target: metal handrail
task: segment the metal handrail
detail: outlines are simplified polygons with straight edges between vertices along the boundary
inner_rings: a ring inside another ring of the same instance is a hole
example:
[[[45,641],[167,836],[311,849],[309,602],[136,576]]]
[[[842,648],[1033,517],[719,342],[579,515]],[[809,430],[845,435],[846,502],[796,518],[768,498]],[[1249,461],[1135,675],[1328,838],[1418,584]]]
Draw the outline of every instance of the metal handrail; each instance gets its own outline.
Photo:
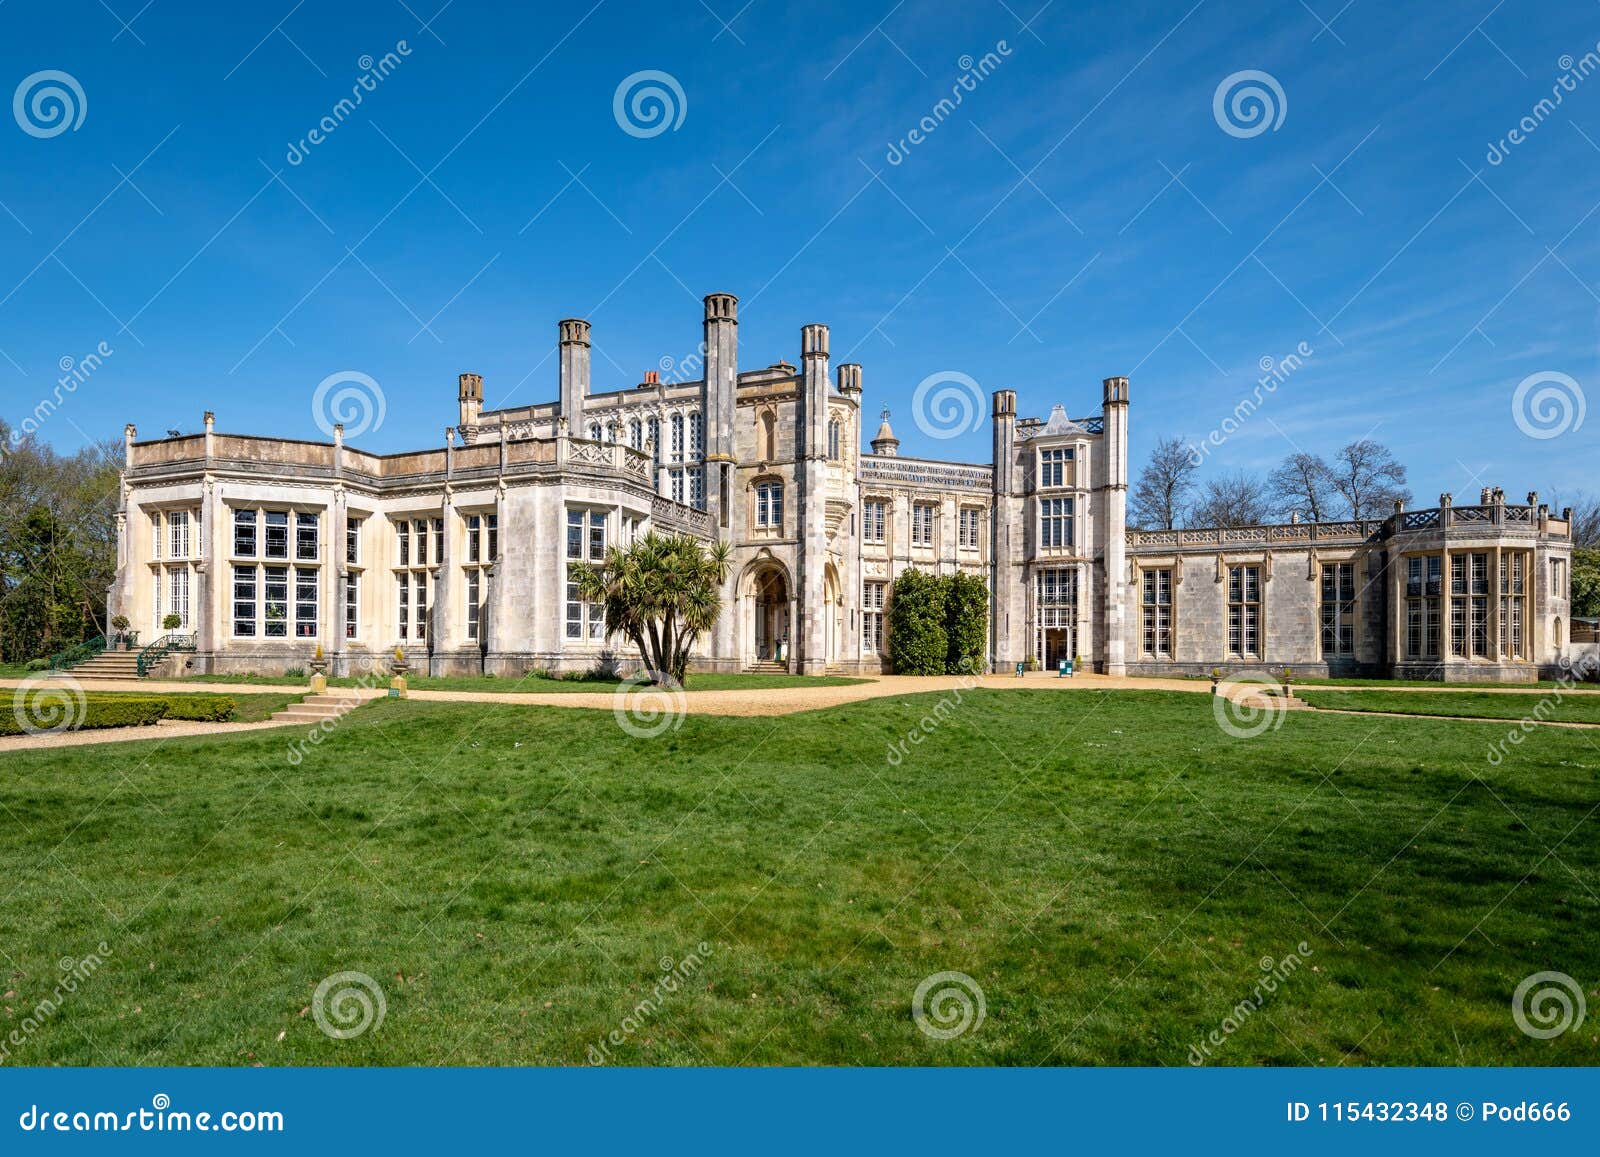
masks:
[[[97,656],[106,649],[106,639],[102,634],[77,644],[49,657],[48,664],[50,670],[61,670]]]
[[[192,652],[197,651],[198,633],[168,634],[149,644],[141,650],[137,660],[137,672],[140,678],[146,676],[150,668],[163,661],[171,651]]]

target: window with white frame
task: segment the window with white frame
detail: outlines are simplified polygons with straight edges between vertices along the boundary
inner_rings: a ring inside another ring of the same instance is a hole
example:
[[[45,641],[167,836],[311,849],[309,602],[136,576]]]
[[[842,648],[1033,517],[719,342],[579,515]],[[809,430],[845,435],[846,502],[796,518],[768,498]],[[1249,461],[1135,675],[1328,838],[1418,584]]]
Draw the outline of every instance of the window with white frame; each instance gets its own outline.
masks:
[[[169,534],[169,556],[174,559],[184,559],[190,557],[190,537],[189,514],[184,510],[169,511],[166,517]]]
[[[1072,498],[1049,498],[1040,500],[1040,546],[1047,549],[1070,548],[1073,544],[1073,525],[1074,503]]]
[[[472,513],[464,516],[466,540],[466,557],[463,565],[464,583],[466,638],[476,642],[480,637],[483,602],[488,586],[487,568],[493,565],[498,551],[498,538],[497,515],[493,513],[480,514]]]
[[[1451,654],[1458,657],[1485,658],[1488,654],[1489,629],[1488,618],[1488,554],[1480,552],[1451,555],[1450,648]]]
[[[258,512],[252,509],[246,510],[236,510],[234,516],[234,533],[233,556],[247,558],[256,557],[258,539],[257,534]]]
[[[289,568],[285,566],[263,566],[262,572],[264,636],[270,638],[287,638],[290,609],[290,593]]]
[[[295,557],[297,561],[316,561],[319,557],[319,538],[320,516],[315,513],[298,512],[295,516],[296,540],[296,550]]]
[[[268,510],[264,514],[265,530],[264,557],[270,559],[289,559],[289,512]]]
[[[863,541],[871,543],[884,543],[886,535],[887,514],[887,504],[884,500],[873,499],[864,502],[862,519]]]
[[[361,561],[360,548],[360,537],[362,518],[347,515],[345,531],[345,560],[347,565],[354,566],[360,565]]]
[[[1036,605],[1038,634],[1036,640],[1036,655],[1042,662],[1046,657],[1045,632],[1052,629],[1075,628],[1077,617],[1078,574],[1075,568],[1052,567],[1040,569],[1036,575]]]
[[[783,485],[780,481],[771,480],[758,483],[755,488],[756,506],[756,526],[764,528],[771,528],[781,530],[783,525]]]
[[[236,564],[232,566],[233,588],[233,633],[235,637],[255,637],[258,632],[258,568],[253,564]]]
[[[922,503],[915,503],[912,507],[911,542],[912,547],[931,547],[933,543],[933,531],[936,507],[932,504]]]
[[[1259,658],[1261,654],[1260,645],[1260,567],[1252,565],[1230,567],[1228,585],[1228,649],[1230,656],[1238,658]]]
[[[320,636],[321,512],[239,509],[233,514],[232,631],[234,637],[288,638],[313,639]],[[344,528],[347,563],[358,548],[359,519],[348,519]],[[197,536],[200,523],[197,516],[189,521]]]
[[[1056,447],[1039,450],[1039,483],[1040,488],[1069,486],[1074,484],[1072,464],[1074,459],[1074,449],[1070,447]]]
[[[358,639],[360,635],[360,588],[362,575],[359,571],[351,570],[344,577],[344,614],[345,620],[344,631],[346,639]]]
[[[153,511],[149,514],[151,531],[151,560],[158,560],[163,556],[163,523],[161,511]]]
[[[962,507],[958,513],[958,547],[965,549],[978,549],[980,542],[981,510],[974,507]]]
[[[604,641],[604,605],[583,601],[574,574],[575,564],[583,562],[600,563],[605,557],[607,534],[605,511],[573,508],[567,511],[565,637],[572,640]]]
[[[692,459],[697,460],[703,458],[704,450],[704,442],[703,419],[700,413],[696,412],[689,415],[689,452]]]
[[[672,462],[681,462],[684,458],[684,419],[682,414],[673,414],[670,420],[671,442],[670,450]]]
[[[186,567],[169,571],[169,586],[168,613],[179,618],[178,631],[188,631],[190,624],[190,574]]]
[[[863,586],[863,649],[870,653],[878,653],[883,650],[884,638],[884,611],[885,593],[887,584],[883,582],[866,582]]]
[[[466,636],[469,640],[478,641],[480,633],[482,606],[482,582],[480,568],[467,568],[465,588],[466,596]]]
[[[1518,551],[1504,554],[1501,559],[1499,579],[1499,649],[1501,658],[1527,659],[1525,647],[1526,591],[1525,573],[1527,562],[1526,553]]]
[[[1141,573],[1143,654],[1152,658],[1171,658],[1173,654],[1172,643],[1173,589],[1171,568],[1152,568]]]
[[[426,642],[428,636],[429,576],[428,566],[431,540],[435,566],[443,562],[444,531],[442,519],[422,517],[396,519],[397,557],[393,576],[396,595],[396,621],[398,637],[404,641]]]

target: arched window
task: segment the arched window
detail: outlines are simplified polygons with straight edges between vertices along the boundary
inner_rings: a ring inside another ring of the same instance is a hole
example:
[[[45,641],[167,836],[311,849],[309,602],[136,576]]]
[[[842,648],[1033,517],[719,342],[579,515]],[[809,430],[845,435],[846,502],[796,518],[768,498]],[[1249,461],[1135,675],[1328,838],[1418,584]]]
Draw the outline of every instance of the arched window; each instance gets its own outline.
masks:
[[[703,457],[704,440],[702,415],[697,412],[691,414],[689,418],[689,440],[691,457],[697,460]]]
[[[601,431],[601,425],[597,422],[591,422],[588,427],[588,439],[594,441],[600,441],[602,436]]]
[[[660,464],[662,460],[662,452],[660,422],[658,418],[652,416],[648,421],[648,436],[653,448],[653,457],[656,464]]]
[[[838,461],[841,456],[840,451],[841,423],[839,419],[835,418],[829,421],[827,434],[828,440],[827,456],[831,460]]]
[[[629,445],[636,450],[643,450],[643,431],[642,426],[638,419],[633,419],[629,424]]]
[[[682,414],[673,414],[671,418],[671,461],[678,462],[683,461],[684,451],[684,423]]]

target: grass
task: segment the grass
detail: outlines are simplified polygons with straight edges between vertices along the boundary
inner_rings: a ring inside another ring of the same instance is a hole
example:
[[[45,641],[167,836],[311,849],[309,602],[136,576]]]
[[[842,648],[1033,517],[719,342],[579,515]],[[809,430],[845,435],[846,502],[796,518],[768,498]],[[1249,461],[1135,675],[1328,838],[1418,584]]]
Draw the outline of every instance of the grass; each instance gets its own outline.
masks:
[[[1331,678],[1306,678],[1296,675],[1293,679],[1294,686],[1369,687],[1439,688],[1444,686],[1462,688],[1522,688],[1545,689],[1553,688],[1563,685],[1555,680],[1542,680],[1525,683],[1510,684],[1503,682],[1454,682],[1445,684],[1438,680],[1411,680],[1351,677]]]
[[[10,1054],[12,1064],[580,1064],[613,1032],[610,1061],[628,1064],[1181,1064],[1257,988],[1264,962],[1299,956],[1300,967],[1213,1049],[1218,1064],[1556,1065],[1600,1063],[1596,1024],[1538,1041],[1514,1027],[1510,994],[1529,973],[1558,969],[1593,987],[1600,976],[1600,841],[1594,838],[1600,752],[1589,732],[1543,728],[1491,767],[1478,726],[1291,712],[1277,730],[1238,740],[1217,727],[1209,695],[1038,689],[889,698],[775,719],[693,716],[653,740],[625,734],[610,711],[384,700],[361,708],[293,760],[283,731],[8,754],[0,789],[0,928],[13,1029],[52,990],[60,960],[108,947],[104,965]],[[911,1020],[918,982],[944,970],[969,974],[985,993],[983,1025],[950,1041],[929,1038]],[[350,1040],[330,1040],[310,1011],[319,981],[346,970],[374,977],[387,1001],[382,1025]],[[694,955],[693,976],[654,1003],[658,982]]]
[[[465,691],[542,694],[568,692],[610,693],[619,686],[619,681],[587,678],[555,678],[544,675],[513,677],[476,676],[429,676],[412,674],[407,677],[408,688],[416,690]],[[816,676],[752,673],[723,673],[705,672],[689,674],[684,691],[759,689],[853,685],[869,680],[839,676]],[[298,680],[286,675],[184,675],[180,681],[252,685],[280,685]],[[328,677],[330,687],[354,687],[362,682],[356,677]],[[386,685],[386,675],[377,685]]]
[[[1567,722],[1600,723],[1600,695],[1590,694],[1573,695],[1456,692],[1388,694],[1382,691],[1325,691],[1296,688],[1296,694],[1314,707],[1343,710],[1431,715],[1516,721],[1526,718]]]

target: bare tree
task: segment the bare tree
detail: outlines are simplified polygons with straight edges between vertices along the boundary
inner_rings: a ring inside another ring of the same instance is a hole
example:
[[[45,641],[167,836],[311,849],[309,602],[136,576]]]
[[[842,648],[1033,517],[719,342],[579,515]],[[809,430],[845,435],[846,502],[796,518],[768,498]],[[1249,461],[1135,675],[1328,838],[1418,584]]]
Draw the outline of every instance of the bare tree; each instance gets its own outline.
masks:
[[[1303,452],[1298,452],[1289,456],[1269,475],[1267,483],[1273,497],[1283,512],[1297,514],[1304,520],[1321,523],[1331,514],[1335,491],[1330,468],[1320,456]]]
[[[1193,525],[1204,527],[1237,527],[1263,524],[1272,513],[1268,487],[1261,479],[1241,471],[1222,475],[1204,483],[1192,516]]]
[[[1571,539],[1574,546],[1590,548],[1600,547],[1600,499],[1589,493],[1580,491],[1564,496],[1558,491],[1552,491],[1547,500],[1553,514],[1557,516],[1566,508],[1570,507],[1573,512],[1571,524]]]
[[[1132,518],[1137,527],[1148,529],[1173,529],[1181,519],[1184,506],[1195,485],[1194,476],[1199,464],[1179,437],[1160,439],[1152,452],[1150,460],[1141,473],[1132,493]]]
[[[1337,454],[1331,467],[1330,478],[1332,487],[1348,506],[1351,519],[1385,518],[1390,512],[1396,500],[1408,501],[1412,493],[1405,486],[1407,471],[1386,446],[1371,439],[1362,439],[1344,446]]]

